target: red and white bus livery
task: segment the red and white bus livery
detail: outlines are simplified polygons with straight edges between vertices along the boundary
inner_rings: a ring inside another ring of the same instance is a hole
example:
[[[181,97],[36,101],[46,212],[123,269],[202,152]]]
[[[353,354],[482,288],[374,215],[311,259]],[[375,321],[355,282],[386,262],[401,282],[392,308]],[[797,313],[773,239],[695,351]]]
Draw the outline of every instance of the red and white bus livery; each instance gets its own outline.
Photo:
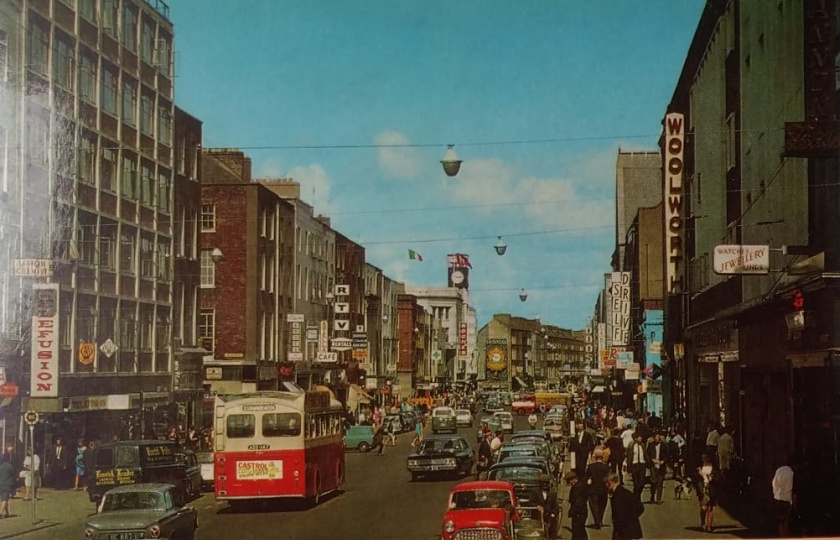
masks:
[[[337,490],[344,480],[345,466],[343,435],[343,407],[329,391],[309,391],[305,392],[269,392],[215,397],[214,454],[215,495],[218,500],[240,501],[283,497],[310,498],[317,505],[321,495]]]

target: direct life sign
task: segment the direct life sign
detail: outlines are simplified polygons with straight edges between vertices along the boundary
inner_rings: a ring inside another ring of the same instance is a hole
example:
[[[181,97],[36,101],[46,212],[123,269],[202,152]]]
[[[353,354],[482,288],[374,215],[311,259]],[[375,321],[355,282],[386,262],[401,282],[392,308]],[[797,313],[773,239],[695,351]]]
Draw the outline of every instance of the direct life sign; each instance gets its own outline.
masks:
[[[49,284],[33,284],[34,298],[32,310],[31,343],[31,377],[30,396],[34,398],[58,396],[59,356],[59,321],[58,317],[59,285],[55,283]]]
[[[741,275],[761,275],[768,274],[770,265],[769,246],[765,245],[717,245],[714,252],[714,273],[724,275],[736,274]]]

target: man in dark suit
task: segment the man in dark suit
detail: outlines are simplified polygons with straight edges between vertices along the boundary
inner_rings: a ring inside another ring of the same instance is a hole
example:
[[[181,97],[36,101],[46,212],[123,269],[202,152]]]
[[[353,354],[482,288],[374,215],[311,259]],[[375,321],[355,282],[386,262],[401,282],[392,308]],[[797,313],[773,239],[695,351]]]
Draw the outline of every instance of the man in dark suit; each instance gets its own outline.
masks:
[[[619,485],[619,480],[617,475],[610,473],[605,482],[611,498],[612,518],[613,527],[612,540],[632,540],[644,538],[639,518],[644,512],[644,507],[638,497],[624,487]]]
[[[636,431],[633,435],[633,441],[628,447],[626,455],[627,462],[627,466],[631,474],[633,482],[633,492],[636,497],[641,499],[641,495],[644,489],[647,467],[647,456],[642,432]]]
[[[603,518],[608,500],[605,479],[610,472],[609,466],[604,459],[603,451],[599,448],[596,448],[593,453],[593,462],[587,467],[586,476],[588,487],[588,496],[590,508],[594,522],[594,528],[599,529],[603,526]]]
[[[587,486],[579,481],[578,476],[574,471],[570,471],[565,476],[566,483],[570,486],[569,497],[570,508],[569,509],[569,516],[572,521],[572,525],[571,536],[572,540],[588,540],[588,537],[585,526],[588,515],[587,502]]]
[[[70,481],[74,471],[72,465],[75,455],[71,455],[71,450],[64,445],[64,441],[62,437],[57,437],[52,447],[48,449],[46,458],[45,471],[46,479],[49,486],[59,489],[64,489],[69,487]]]
[[[571,438],[570,445],[570,451],[575,455],[575,462],[574,469],[579,478],[584,478],[589,457],[595,446],[595,442],[591,434],[584,429],[584,422],[578,418],[576,425],[575,435]]]
[[[662,441],[661,432],[654,432],[653,440],[647,445],[647,456],[651,479],[651,489],[650,504],[661,504],[663,488],[668,460],[668,445]]]

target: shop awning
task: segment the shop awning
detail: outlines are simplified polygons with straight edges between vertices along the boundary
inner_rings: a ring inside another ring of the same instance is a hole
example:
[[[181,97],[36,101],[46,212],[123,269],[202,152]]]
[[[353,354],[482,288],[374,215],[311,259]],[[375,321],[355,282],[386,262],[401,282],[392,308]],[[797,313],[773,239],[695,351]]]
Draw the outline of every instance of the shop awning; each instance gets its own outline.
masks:
[[[523,379],[515,375],[512,379],[515,384],[519,388],[515,387],[514,390],[521,389],[526,389],[527,385]]]
[[[593,388],[591,392],[592,393],[601,393],[605,392],[605,387],[602,385],[598,385],[594,387]]]
[[[347,404],[353,412],[361,404],[368,404],[372,403],[374,398],[366,392],[358,385],[354,384],[350,384],[348,393]]]

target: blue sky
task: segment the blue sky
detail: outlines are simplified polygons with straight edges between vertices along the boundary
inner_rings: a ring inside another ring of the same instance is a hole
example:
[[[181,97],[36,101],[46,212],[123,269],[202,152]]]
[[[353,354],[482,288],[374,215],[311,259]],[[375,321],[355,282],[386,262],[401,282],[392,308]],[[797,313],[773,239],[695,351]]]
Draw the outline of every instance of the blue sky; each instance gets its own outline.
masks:
[[[242,148],[253,160],[254,176],[292,177],[302,183],[303,198],[332,219],[333,227],[367,247],[368,261],[409,285],[446,286],[446,253],[468,253],[473,266],[470,297],[482,325],[495,313],[504,312],[580,329],[592,311],[614,248],[614,191],[616,149],[655,149],[661,122],[702,10],[703,0],[241,0],[169,0],[176,33],[176,102],[204,122],[204,146]],[[451,142],[464,162],[458,177],[446,178],[438,162]],[[501,234],[510,248],[504,257],[496,256],[493,245]],[[408,248],[423,254],[424,262],[408,261]],[[530,293],[525,303],[517,298],[521,287]],[[293,148],[302,146],[349,146],[357,148]]]

